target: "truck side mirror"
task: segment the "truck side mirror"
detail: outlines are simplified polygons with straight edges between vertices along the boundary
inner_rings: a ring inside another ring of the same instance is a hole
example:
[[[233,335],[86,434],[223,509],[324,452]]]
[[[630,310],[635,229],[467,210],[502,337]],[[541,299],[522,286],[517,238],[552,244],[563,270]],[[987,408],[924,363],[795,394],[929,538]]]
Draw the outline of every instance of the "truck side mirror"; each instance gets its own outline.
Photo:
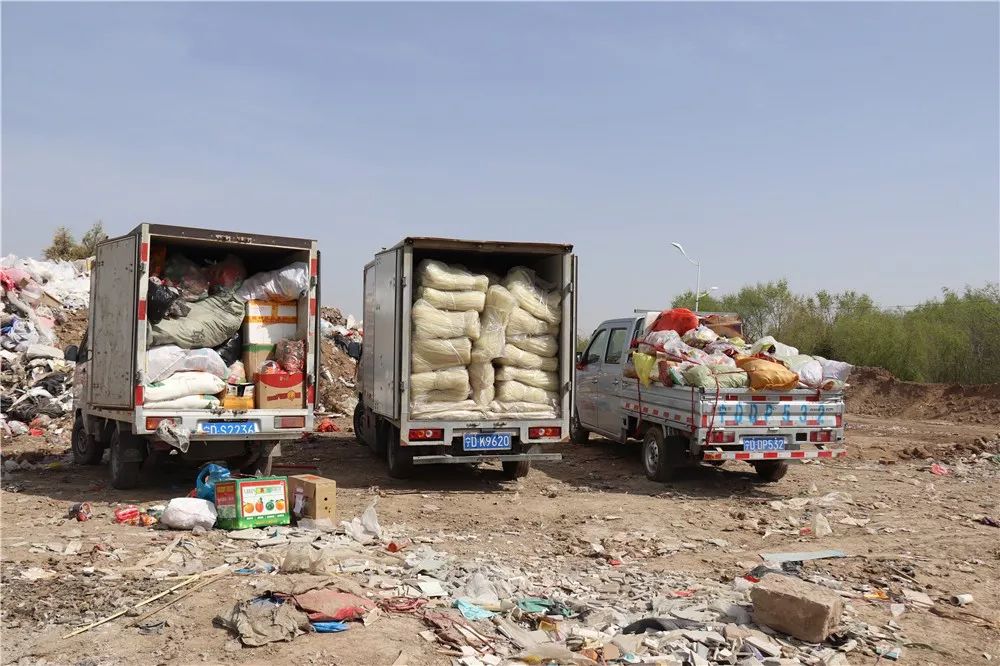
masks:
[[[64,352],[64,356],[65,360],[68,360],[73,362],[77,362],[79,353],[79,348],[75,345],[70,345],[65,348]]]

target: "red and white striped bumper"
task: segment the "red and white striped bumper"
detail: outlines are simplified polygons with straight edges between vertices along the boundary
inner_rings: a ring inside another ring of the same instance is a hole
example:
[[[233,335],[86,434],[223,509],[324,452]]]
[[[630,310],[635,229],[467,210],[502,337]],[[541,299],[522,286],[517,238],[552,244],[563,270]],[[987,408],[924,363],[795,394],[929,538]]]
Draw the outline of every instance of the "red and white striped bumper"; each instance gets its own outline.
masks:
[[[703,455],[703,460],[710,461],[738,460],[743,461],[765,460],[833,458],[847,456],[847,449],[835,449],[833,450],[817,450],[807,451],[803,450],[751,452],[741,451],[706,451]]]

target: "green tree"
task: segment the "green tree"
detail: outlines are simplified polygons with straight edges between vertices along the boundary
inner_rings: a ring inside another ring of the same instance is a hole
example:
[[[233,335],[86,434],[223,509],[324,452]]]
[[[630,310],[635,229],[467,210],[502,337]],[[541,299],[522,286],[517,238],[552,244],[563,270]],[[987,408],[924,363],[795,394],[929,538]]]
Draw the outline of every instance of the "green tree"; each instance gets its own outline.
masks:
[[[75,259],[84,259],[95,255],[97,245],[107,239],[108,237],[104,230],[102,221],[98,220],[84,235],[80,244],[78,244],[74,250]]]
[[[54,233],[51,243],[44,251],[45,258],[51,261],[66,260],[70,260],[74,258],[74,252],[77,245],[69,229],[64,226],[60,226]]]

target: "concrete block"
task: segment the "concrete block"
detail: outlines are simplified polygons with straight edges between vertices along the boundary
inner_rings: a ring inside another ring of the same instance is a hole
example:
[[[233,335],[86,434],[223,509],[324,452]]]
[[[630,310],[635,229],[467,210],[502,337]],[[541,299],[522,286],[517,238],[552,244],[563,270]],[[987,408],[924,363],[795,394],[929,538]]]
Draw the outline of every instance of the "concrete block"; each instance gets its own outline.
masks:
[[[768,574],[750,591],[754,607],[753,616],[756,623],[767,626],[805,641],[817,643],[824,641],[839,624],[843,610],[843,601],[839,595],[823,587],[788,576],[777,574]]]

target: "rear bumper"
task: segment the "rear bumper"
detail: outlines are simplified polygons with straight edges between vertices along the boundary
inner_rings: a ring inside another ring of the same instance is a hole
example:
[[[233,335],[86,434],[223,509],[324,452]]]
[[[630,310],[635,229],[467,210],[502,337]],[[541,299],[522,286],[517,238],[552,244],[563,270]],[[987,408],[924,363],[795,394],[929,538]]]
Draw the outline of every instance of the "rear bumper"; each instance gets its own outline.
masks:
[[[707,451],[703,454],[702,461],[724,461],[728,460],[745,461],[785,460],[822,459],[840,458],[847,455],[847,448],[839,449],[815,450],[766,451],[762,452],[730,451]]]
[[[531,462],[558,461],[562,460],[562,455],[557,453],[524,453],[526,454],[468,455],[429,455],[413,457],[413,464],[417,465],[438,464],[456,464],[477,463],[494,461],[505,462],[516,462],[527,461]]]

